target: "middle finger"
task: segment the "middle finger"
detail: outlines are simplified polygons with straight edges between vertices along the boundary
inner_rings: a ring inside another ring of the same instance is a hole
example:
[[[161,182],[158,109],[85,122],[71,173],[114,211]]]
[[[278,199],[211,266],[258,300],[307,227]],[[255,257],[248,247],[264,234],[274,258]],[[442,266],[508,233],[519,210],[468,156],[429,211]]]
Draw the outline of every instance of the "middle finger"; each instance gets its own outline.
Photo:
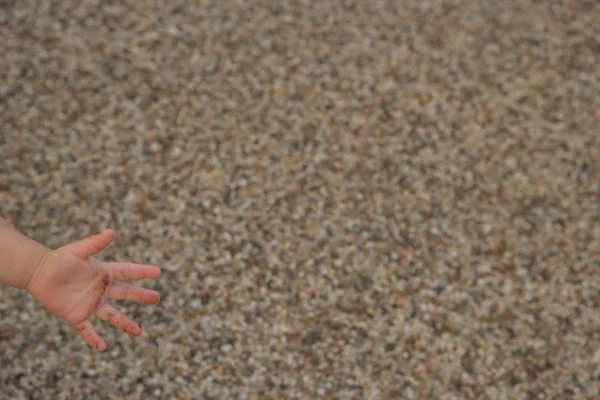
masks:
[[[147,289],[121,282],[114,282],[108,290],[108,298],[115,300],[126,300],[133,301],[145,304],[157,304],[160,300],[160,294],[156,291],[149,289]]]

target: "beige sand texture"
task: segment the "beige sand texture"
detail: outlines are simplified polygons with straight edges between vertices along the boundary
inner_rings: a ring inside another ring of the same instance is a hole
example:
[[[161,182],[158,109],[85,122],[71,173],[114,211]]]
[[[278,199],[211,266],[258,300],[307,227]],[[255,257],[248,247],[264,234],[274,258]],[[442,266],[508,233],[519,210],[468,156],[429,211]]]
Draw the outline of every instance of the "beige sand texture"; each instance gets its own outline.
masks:
[[[94,319],[94,324],[109,343],[106,353],[93,353],[66,325],[36,304],[26,293],[7,287],[0,288],[0,399],[600,399],[600,1],[469,0],[435,1],[382,0],[14,1],[0,1],[0,213],[25,233],[53,248],[108,227],[116,231],[116,241],[100,258],[159,264],[165,271],[159,283],[142,282],[162,292],[160,306],[118,305],[145,326],[146,334],[137,341]]]

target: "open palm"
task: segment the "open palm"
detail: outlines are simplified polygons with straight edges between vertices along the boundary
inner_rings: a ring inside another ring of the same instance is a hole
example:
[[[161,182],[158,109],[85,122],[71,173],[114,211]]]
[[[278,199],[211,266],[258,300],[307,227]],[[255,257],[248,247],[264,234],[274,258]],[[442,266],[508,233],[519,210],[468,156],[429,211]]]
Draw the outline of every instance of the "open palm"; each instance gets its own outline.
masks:
[[[134,264],[125,262],[102,262],[92,256],[107,247],[114,235],[110,229],[102,233],[48,252],[37,267],[27,287],[30,293],[46,308],[72,325],[81,337],[91,346],[100,352],[106,348],[106,343],[97,333],[89,320],[90,316],[95,316],[134,336],[139,336],[142,332],[141,326],[133,321],[107,302],[108,299],[134,301],[146,304],[157,304],[161,298],[158,292],[131,285],[122,281],[137,279],[157,279],[160,275],[160,269],[154,266]]]

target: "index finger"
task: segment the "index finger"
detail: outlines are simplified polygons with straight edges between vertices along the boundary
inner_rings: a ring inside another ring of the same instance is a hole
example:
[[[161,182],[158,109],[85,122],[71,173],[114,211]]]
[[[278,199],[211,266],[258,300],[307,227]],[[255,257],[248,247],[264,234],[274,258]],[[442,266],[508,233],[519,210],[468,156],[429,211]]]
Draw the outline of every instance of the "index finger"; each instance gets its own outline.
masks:
[[[107,270],[112,271],[116,280],[152,279],[157,279],[161,274],[160,268],[150,265],[137,264],[126,262],[108,262],[104,264]]]

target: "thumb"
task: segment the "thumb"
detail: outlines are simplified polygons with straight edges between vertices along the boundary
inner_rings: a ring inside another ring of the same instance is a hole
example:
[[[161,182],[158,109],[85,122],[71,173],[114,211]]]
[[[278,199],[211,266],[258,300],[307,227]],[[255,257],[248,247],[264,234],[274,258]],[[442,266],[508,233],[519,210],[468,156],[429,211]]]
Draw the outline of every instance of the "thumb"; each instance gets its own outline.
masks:
[[[114,232],[110,229],[102,232],[102,233],[91,236],[79,241],[74,242],[66,246],[71,252],[77,256],[82,258],[86,258],[94,255],[107,247],[112,241],[114,237]]]

